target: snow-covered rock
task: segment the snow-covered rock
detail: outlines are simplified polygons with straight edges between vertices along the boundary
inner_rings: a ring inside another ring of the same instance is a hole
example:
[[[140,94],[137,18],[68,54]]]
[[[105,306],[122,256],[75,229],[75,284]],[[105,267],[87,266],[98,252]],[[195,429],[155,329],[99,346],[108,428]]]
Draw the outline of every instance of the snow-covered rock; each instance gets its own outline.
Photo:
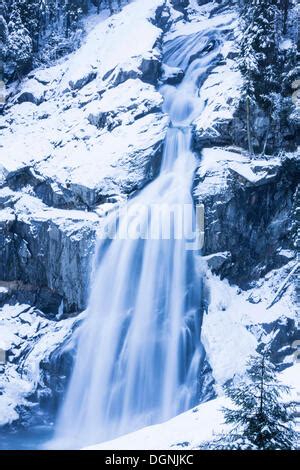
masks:
[[[46,92],[46,87],[40,82],[34,79],[28,79],[30,80],[26,81],[22,87],[22,91],[16,96],[18,103],[29,102],[39,105],[43,100]]]
[[[225,64],[217,66],[208,77],[201,88],[200,97],[205,101],[206,105],[205,110],[195,122],[194,127],[194,138],[196,146],[199,148],[209,145],[220,145],[229,144],[236,141],[241,142],[241,136],[236,137],[235,133],[240,132],[236,128],[236,123],[234,120],[234,116],[237,111],[240,102],[241,90],[243,82],[239,71],[234,61],[227,58]]]
[[[91,68],[97,72],[98,81],[106,80],[108,83],[116,73],[117,69],[121,70],[124,66],[129,70],[140,72],[140,77],[146,81],[156,82],[157,66],[159,55],[158,43],[161,39],[162,32],[153,22],[157,9],[165,4],[163,0],[152,0],[146,3],[142,0],[137,0],[128,5],[119,13],[95,26],[80,49],[72,55],[66,66],[66,70],[59,89],[63,91],[70,87],[70,82],[77,82],[90,73]],[[114,80],[114,85],[120,84],[122,80]],[[137,77],[127,75],[124,79]]]
[[[1,220],[0,227],[1,250],[0,279],[7,281],[20,280],[32,290],[38,292],[41,287],[48,287],[49,302],[54,314],[62,301],[66,311],[76,311],[81,310],[85,307],[87,299],[91,261],[94,250],[96,231],[99,225],[99,217],[94,213],[50,208],[32,196],[24,195],[17,200],[13,210],[8,208],[0,211]],[[51,303],[51,296],[57,299]]]
[[[19,418],[20,409],[24,407],[29,409],[35,406],[34,400],[28,400],[36,390],[40,381],[40,364],[61,344],[70,336],[74,324],[77,320],[73,318],[58,322],[46,319],[41,312],[26,304],[11,304],[0,308],[0,348],[6,351],[6,363],[1,366],[0,379],[0,426],[13,423]]]
[[[202,152],[202,161],[196,175],[194,190],[194,197],[198,203],[204,204],[206,220],[203,255],[209,255],[225,252],[230,253],[230,260],[222,264],[217,272],[237,283],[244,288],[273,268],[281,266],[286,261],[278,254],[281,248],[293,250],[293,240],[287,235],[292,216],[293,198],[296,187],[297,174],[299,170],[299,165],[297,155],[291,154],[283,158],[259,158],[251,160],[238,149],[214,148],[205,148]]]
[[[89,208],[121,193],[128,194],[146,184],[155,174],[159,166],[162,146],[168,122],[160,110],[162,98],[148,82],[152,82],[150,64],[152,60],[160,61],[159,43],[162,35],[162,30],[153,24],[157,9],[164,6],[163,0],[152,0],[146,4],[140,0],[128,5],[119,13],[97,24],[87,36],[81,48],[61,64],[34,72],[19,88],[17,97],[24,97],[18,101],[32,101],[9,107],[2,120],[0,158],[10,187],[15,190],[30,186],[35,195],[48,205],[67,208]],[[136,75],[129,75],[113,83],[112,78],[117,69],[124,66],[140,72]],[[47,97],[47,101],[41,104],[42,97]]]
[[[183,78],[184,74],[183,70],[177,67],[171,67],[165,64],[163,66],[163,71],[161,79],[162,82],[167,84],[174,85],[179,84]]]
[[[121,124],[131,124],[136,120],[150,113],[158,112],[162,104],[162,98],[152,85],[146,84],[139,80],[128,79],[127,81],[114,88],[109,89],[104,93],[99,101],[94,100],[87,105],[85,110],[88,117],[89,122],[99,128],[106,127],[111,130]]]

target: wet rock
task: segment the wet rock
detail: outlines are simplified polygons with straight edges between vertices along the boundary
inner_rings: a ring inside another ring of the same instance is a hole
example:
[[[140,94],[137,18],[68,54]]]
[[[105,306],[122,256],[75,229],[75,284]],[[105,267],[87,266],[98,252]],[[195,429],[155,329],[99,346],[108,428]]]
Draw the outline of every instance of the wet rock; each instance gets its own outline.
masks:
[[[31,257],[31,254],[28,248],[28,244],[25,240],[21,240],[20,243],[18,250],[18,256],[21,264],[27,264],[27,263]]]
[[[140,67],[141,72],[143,81],[144,81],[151,84],[156,85],[160,76],[161,70],[161,58],[159,52],[153,51],[155,52],[148,57],[143,57]]]

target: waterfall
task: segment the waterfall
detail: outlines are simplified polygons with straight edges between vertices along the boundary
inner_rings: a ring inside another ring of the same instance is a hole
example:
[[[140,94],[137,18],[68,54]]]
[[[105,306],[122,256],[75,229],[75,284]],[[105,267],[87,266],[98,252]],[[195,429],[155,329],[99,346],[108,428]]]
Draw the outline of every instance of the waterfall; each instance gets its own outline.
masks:
[[[204,358],[204,352],[200,341],[201,325],[201,274],[199,270],[199,251],[189,249],[188,242],[194,235],[194,212],[188,210],[184,222],[185,236],[178,236],[176,217],[170,220],[168,226],[170,236],[162,236],[163,227],[158,228],[159,219],[154,208],[169,207],[193,207],[191,188],[197,161],[191,150],[191,123],[201,112],[204,106],[199,97],[199,88],[218,53],[218,45],[212,34],[199,33],[186,37],[181,37],[166,43],[164,52],[165,62],[170,66],[182,67],[186,73],[182,82],[178,87],[163,85],[160,91],[164,97],[164,111],[170,116],[170,124],[165,141],[163,157],[159,176],[127,204],[126,210],[110,217],[108,224],[116,220],[116,237],[99,241],[95,262],[95,268],[86,318],[80,328],[74,368],[65,399],[57,423],[55,441],[60,442],[62,447],[79,447],[107,440],[147,425],[166,420],[194,406],[199,400],[199,377]],[[128,227],[128,210],[131,210],[131,226],[138,227],[141,233],[159,232],[157,237],[121,237]]]

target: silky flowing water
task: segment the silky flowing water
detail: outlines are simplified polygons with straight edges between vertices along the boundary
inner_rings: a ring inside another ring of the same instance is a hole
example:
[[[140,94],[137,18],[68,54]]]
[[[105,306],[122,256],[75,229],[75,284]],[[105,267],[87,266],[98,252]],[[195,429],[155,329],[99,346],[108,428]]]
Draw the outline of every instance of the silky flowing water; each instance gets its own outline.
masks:
[[[173,67],[181,67],[185,73],[183,81],[177,86],[164,85],[160,90],[164,98],[164,111],[169,115],[170,123],[165,142],[160,172],[155,180],[127,203],[126,211],[131,211],[130,237],[121,236],[128,229],[128,217],[124,210],[110,216],[108,225],[114,217],[117,229],[114,239],[107,238],[99,241],[96,256],[87,315],[79,331],[75,362],[67,393],[58,418],[54,443],[65,448],[78,447],[111,439],[144,426],[164,421],[194,406],[199,400],[200,392],[199,379],[204,358],[204,352],[201,343],[201,271],[199,267],[199,250],[191,249],[189,243],[193,238],[195,224],[193,209],[184,216],[184,236],[180,236],[176,218],[171,220],[168,226],[170,236],[166,236],[155,208],[167,207],[193,207],[191,192],[193,177],[197,164],[196,156],[191,151],[192,121],[201,114],[205,105],[198,96],[201,85],[218,54],[219,45],[213,34],[198,33],[187,37],[180,37],[165,44],[164,62]],[[133,227],[148,237],[135,236],[136,231]],[[154,233],[159,236],[148,236]]]

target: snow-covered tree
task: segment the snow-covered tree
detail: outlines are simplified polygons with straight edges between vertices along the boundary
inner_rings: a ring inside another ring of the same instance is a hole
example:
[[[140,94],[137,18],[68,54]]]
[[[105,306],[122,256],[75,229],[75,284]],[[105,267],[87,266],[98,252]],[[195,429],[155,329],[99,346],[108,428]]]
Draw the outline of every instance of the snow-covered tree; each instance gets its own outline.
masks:
[[[232,408],[223,408],[225,423],[232,425],[232,430],[227,434],[219,436],[211,443],[207,443],[205,447],[213,449],[252,450],[272,450],[295,449],[298,435],[294,429],[293,408],[288,404],[282,402],[282,395],[290,393],[289,387],[282,385],[278,380],[275,367],[269,359],[267,352],[254,356],[250,359],[244,380],[235,386],[231,385],[226,388],[226,395],[233,404]]]
[[[5,19],[5,5],[1,3],[0,8],[0,81],[3,81],[4,75],[4,62],[6,54],[6,49],[8,37],[8,30],[7,23]]]
[[[280,0],[242,0],[242,34],[240,46],[240,68],[246,79],[247,95],[254,96],[257,101],[267,104],[269,92],[279,92],[278,83],[278,73],[277,62],[279,42],[278,30],[276,25],[280,16],[279,13]]]
[[[292,33],[294,23],[297,23],[297,16],[293,0],[239,0],[240,8],[240,14],[241,36],[239,42],[240,51],[239,58],[240,69],[244,77],[244,107],[246,116],[247,136],[249,152],[253,153],[253,141],[257,140],[256,130],[254,126],[255,115],[264,115],[267,130],[264,137],[256,145],[255,150],[261,152],[273,152],[280,151],[285,146],[290,147],[295,140],[295,131],[289,124],[289,117],[292,105],[291,96],[291,86],[290,75],[297,63],[296,35]]]
[[[16,2],[20,15],[23,24],[26,29],[29,33],[31,40],[32,40],[33,50],[36,51],[38,50],[42,18],[43,0],[16,0]]]
[[[82,15],[87,13],[88,11],[88,1],[86,0],[66,0],[64,8],[65,14],[66,35],[68,36],[71,30],[75,29],[78,22],[82,16]]]
[[[15,77],[27,72],[31,66],[32,60],[32,50],[33,52],[32,41],[29,32],[25,27],[21,19],[20,12],[16,0],[12,5],[9,18],[8,29],[6,64],[10,75]]]

